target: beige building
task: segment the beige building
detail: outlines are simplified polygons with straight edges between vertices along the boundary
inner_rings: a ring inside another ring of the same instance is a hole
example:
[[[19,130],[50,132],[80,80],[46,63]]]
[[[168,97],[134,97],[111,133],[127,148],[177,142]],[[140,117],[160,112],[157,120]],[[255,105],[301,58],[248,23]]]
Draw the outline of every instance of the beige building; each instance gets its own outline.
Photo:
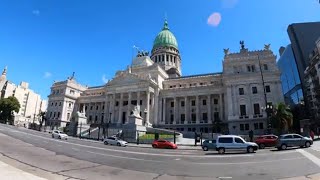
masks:
[[[140,113],[144,120],[144,125],[175,130],[185,133],[198,132],[209,133],[213,131],[219,131],[217,127],[220,126],[220,130],[236,134],[247,134],[249,130],[253,130],[257,133],[263,133],[268,127],[267,115],[265,111],[267,104],[275,104],[283,101],[279,70],[276,65],[276,57],[266,44],[264,50],[250,51],[242,45],[239,53],[230,53],[228,48],[224,50],[225,54],[223,61],[223,72],[186,76],[182,76],[181,59],[176,38],[169,29],[167,21],[165,21],[162,31],[156,36],[150,56],[148,52],[140,52],[130,65],[124,70],[116,72],[115,77],[103,86],[95,87],[85,87],[77,83],[73,77],[61,82],[54,83],[49,96],[48,117],[54,123],[59,126],[61,122],[69,122],[77,111],[84,112],[87,118],[87,123],[92,124],[108,123],[112,126],[120,127],[128,122],[128,117],[134,106],[140,105]],[[70,88],[74,93],[71,97]]]
[[[26,82],[21,82],[18,86],[11,82],[7,80],[6,76],[7,72],[7,68],[5,68],[2,73],[0,80],[0,87],[1,91],[0,96],[2,98],[6,98],[10,96],[13,96],[17,98],[20,104],[20,109],[18,113],[15,113],[15,124],[18,125],[22,125],[34,122],[38,124],[38,115],[41,111],[43,112],[47,109],[47,105],[46,101],[41,99],[40,95],[34,92],[33,90],[29,89],[29,84]]]

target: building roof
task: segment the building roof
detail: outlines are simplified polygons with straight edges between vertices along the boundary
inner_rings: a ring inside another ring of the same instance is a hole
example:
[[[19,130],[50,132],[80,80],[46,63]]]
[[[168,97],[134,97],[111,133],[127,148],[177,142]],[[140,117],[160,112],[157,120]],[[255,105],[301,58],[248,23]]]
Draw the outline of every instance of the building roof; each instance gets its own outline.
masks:
[[[178,79],[191,78],[198,77],[209,76],[220,75],[223,73],[221,72],[217,72],[215,73],[200,74],[192,75],[178,77],[170,78],[169,79],[169,80],[176,79]]]
[[[103,85],[101,86],[96,86],[88,87],[88,89],[94,89],[103,88],[105,86]]]
[[[176,39],[172,32],[169,29],[167,20],[165,20],[163,29],[162,30],[156,37],[153,44],[153,49],[154,49],[158,47],[173,47],[178,48],[178,44]]]

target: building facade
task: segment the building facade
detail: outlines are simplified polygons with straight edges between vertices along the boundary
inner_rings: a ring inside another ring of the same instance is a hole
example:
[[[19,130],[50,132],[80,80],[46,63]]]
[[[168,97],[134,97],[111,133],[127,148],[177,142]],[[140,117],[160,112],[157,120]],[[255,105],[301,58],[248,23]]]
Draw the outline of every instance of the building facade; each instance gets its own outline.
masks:
[[[40,118],[39,115],[40,112],[45,112],[47,107],[47,103],[46,101],[41,99],[40,95],[34,92],[33,90],[29,89],[29,84],[26,82],[21,82],[18,86],[13,83],[7,80],[7,68],[4,68],[4,69],[0,78],[0,97],[2,98],[6,98],[10,96],[12,96],[16,97],[20,104],[20,108],[18,113],[15,113],[15,125],[27,125],[30,123],[39,123],[38,119]]]
[[[310,59],[310,63],[308,67],[306,68],[305,73],[305,82],[307,90],[307,95],[309,106],[311,113],[310,113],[313,120],[320,126],[320,38],[316,41],[316,45],[309,57]]]
[[[224,50],[225,54],[223,62],[223,72],[186,76],[182,76],[181,58],[176,38],[169,29],[167,21],[165,21],[163,29],[155,38],[150,57],[148,52],[140,52],[127,69],[116,72],[115,77],[103,86],[95,87],[86,87],[77,83],[73,76],[65,81],[57,82],[52,85],[49,97],[47,118],[59,126],[72,120],[77,111],[85,113],[89,124],[96,124],[107,123],[114,126],[120,127],[128,122],[128,117],[135,105],[140,105],[140,114],[144,121],[144,125],[175,130],[182,132],[212,132],[217,124],[224,125],[224,130],[236,134],[247,134],[250,129],[258,133],[264,133],[268,126],[267,114],[265,110],[268,104],[275,104],[283,101],[280,77],[280,73],[276,65],[276,57],[266,44],[264,50],[250,51],[242,45],[239,53],[230,53],[228,48]]]

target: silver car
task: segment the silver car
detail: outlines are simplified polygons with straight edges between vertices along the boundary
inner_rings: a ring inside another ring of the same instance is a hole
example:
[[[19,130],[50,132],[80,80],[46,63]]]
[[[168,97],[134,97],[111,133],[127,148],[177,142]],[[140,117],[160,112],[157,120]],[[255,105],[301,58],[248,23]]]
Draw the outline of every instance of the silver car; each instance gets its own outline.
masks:
[[[68,135],[61,131],[55,130],[52,132],[52,138],[64,139],[67,140],[68,139]]]
[[[109,137],[104,139],[104,144],[106,145],[110,144],[110,145],[125,146],[123,147],[127,146],[128,143],[127,142],[122,140],[115,137]]]
[[[313,144],[313,140],[312,139],[308,137],[304,137],[298,134],[286,134],[279,136],[276,146],[278,150],[284,150],[288,148],[286,147],[304,147],[308,148],[309,147]]]
[[[254,152],[258,149],[258,145],[255,143],[250,142],[246,142],[244,139],[239,136],[231,135],[222,135],[224,136],[219,136],[216,141],[216,150],[221,154],[225,153],[226,150],[239,151],[247,151],[248,153],[252,153]]]

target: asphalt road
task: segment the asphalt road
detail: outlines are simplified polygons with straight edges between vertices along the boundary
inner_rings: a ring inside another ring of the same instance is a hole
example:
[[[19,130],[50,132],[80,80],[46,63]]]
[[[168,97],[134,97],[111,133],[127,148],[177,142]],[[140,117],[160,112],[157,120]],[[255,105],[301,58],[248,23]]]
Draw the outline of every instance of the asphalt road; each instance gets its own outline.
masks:
[[[50,134],[6,125],[0,125],[0,153],[6,157],[16,160],[35,168],[68,178],[81,179],[134,179],[138,178],[147,179],[199,179],[197,178],[212,179],[261,180],[278,179],[320,173],[320,152],[313,148],[305,149],[295,149],[283,151],[278,151],[271,149],[258,150],[255,154],[237,153],[228,153],[224,155],[220,155],[213,151],[205,152],[200,149],[198,150],[168,150],[147,148],[107,146],[100,142],[94,142],[72,138],[65,140],[52,139]],[[318,143],[315,147],[319,147]]]

